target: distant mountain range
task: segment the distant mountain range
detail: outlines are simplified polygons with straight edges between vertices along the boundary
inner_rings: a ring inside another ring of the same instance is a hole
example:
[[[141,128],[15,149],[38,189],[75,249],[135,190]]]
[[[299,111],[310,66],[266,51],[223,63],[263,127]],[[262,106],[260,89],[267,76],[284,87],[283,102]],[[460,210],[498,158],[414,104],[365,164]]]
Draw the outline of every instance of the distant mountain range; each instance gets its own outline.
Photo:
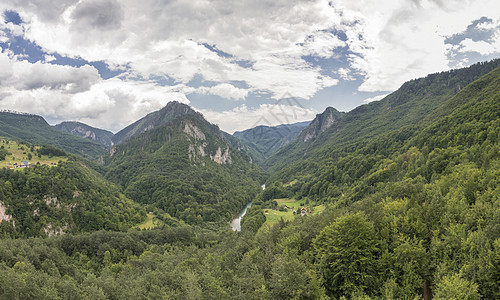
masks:
[[[464,87],[500,65],[498,60],[488,63],[475,65],[468,68],[435,74],[405,83],[401,88],[382,100],[361,106],[348,113],[339,112],[330,106],[312,121],[274,126],[259,126],[229,135],[205,120],[203,116],[185,104],[170,101],[164,108],[149,114],[115,134],[77,122],[64,122],[52,127],[40,116],[0,111],[0,135],[37,144],[50,144],[76,155],[101,161],[102,167],[98,170],[109,180],[120,186],[126,196],[142,204],[159,209],[189,223],[212,222],[226,220],[258,192],[260,183],[264,182],[267,176],[257,165],[262,166],[272,174],[267,184],[271,184],[279,178],[307,178],[312,182],[325,176],[323,168],[354,151],[372,145],[374,152],[389,151],[383,141],[393,139],[390,145],[392,150],[401,146],[421,128],[443,115],[448,115],[455,104],[445,104]],[[351,178],[361,176],[371,165],[366,161]],[[309,195],[313,190],[304,189],[304,195]],[[398,138],[389,136],[397,132]],[[299,181],[298,187],[306,183]]]
[[[232,135],[239,139],[248,146],[253,157],[257,162],[261,162],[282,147],[293,141],[301,132],[305,128],[310,124],[310,121],[274,126],[274,127],[262,125],[242,131],[237,131]]]
[[[69,153],[76,154],[89,159],[97,160],[98,157],[106,153],[105,147],[99,143],[78,137],[74,135],[58,130],[47,123],[43,117],[29,114],[22,114],[10,112],[0,112],[0,136],[7,137],[41,145],[46,144],[53,145],[62,149]]]
[[[106,130],[95,128],[80,122],[68,121],[56,125],[53,127],[59,130],[96,142],[106,147],[106,148],[110,148],[114,144],[112,140],[114,134],[111,132]]]

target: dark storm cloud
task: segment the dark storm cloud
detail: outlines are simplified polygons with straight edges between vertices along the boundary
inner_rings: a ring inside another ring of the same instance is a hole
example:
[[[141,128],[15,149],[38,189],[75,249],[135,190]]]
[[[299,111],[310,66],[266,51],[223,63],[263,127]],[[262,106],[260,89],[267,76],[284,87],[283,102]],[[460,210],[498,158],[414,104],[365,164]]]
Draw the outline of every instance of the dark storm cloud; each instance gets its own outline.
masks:
[[[61,19],[61,17],[66,10],[73,5],[79,1],[77,0],[58,0],[54,1],[40,0],[27,0],[7,1],[3,0],[15,10],[21,8],[26,12],[35,12],[37,16],[41,21],[49,23],[55,23]]]
[[[120,4],[116,1],[91,1],[83,2],[77,5],[71,16],[75,23],[77,30],[84,30],[90,28],[102,30],[108,30],[119,29],[123,20],[124,14]]]

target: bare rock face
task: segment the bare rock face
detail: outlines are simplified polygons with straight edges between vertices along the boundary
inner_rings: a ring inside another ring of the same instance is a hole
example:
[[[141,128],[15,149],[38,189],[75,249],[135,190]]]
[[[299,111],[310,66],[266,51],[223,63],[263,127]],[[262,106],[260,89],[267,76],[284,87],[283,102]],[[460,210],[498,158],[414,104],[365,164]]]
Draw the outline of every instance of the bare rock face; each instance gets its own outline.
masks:
[[[63,226],[65,227],[60,227],[54,226],[50,223],[49,223],[42,227],[45,233],[48,237],[50,237],[58,235],[62,235],[64,234],[64,230],[67,229],[67,225]]]
[[[224,152],[223,153],[221,147],[218,147],[218,148],[216,151],[215,155],[211,155],[210,158],[215,162],[219,164],[231,164],[232,162],[232,160],[229,152],[229,148],[226,148]]]
[[[315,119],[313,120],[307,128],[302,131],[300,137],[303,142],[307,142],[314,139],[334,124],[338,120],[341,115],[342,114],[330,106],[322,113],[317,115]]]
[[[1,201],[0,204],[0,224],[3,221],[11,221],[12,219],[12,215],[10,215],[6,214],[6,207],[2,205]]]
[[[206,139],[205,135],[198,127],[194,125],[189,122],[186,122],[183,130],[186,134],[192,137],[196,140],[204,140]]]
[[[117,149],[118,148],[115,147],[111,148],[110,153],[111,158],[115,153],[116,153]]]

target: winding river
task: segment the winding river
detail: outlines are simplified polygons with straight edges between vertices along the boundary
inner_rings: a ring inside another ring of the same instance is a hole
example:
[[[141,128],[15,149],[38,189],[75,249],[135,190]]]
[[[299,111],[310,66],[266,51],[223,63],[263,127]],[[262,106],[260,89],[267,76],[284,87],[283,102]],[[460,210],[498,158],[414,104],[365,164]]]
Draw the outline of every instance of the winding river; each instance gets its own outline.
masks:
[[[237,218],[233,219],[230,224],[230,225],[234,232],[235,231],[241,231],[241,221],[242,217],[246,214],[248,208],[251,207],[252,203],[253,202],[249,202],[240,212]]]
[[[233,231],[241,231],[241,221],[242,217],[246,214],[248,208],[251,207],[252,203],[253,202],[249,202],[240,212],[237,218],[236,218],[231,221],[230,225]],[[262,190],[265,190],[266,187],[264,183],[263,185],[261,185]]]

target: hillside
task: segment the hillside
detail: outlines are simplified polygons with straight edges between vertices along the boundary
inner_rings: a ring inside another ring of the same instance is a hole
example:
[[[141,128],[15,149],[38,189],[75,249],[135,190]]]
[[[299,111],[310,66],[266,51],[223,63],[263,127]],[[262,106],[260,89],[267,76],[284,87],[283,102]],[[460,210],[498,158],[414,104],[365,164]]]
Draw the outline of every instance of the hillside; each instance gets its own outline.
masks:
[[[147,131],[161,126],[166,124],[170,121],[187,114],[192,115],[197,115],[198,113],[193,110],[187,105],[174,101],[168,103],[165,107],[158,111],[153,112],[142,118],[130,125],[121,130],[114,135],[112,140],[114,144],[119,144],[132,137],[140,134]]]
[[[280,150],[264,162],[264,166],[272,171],[278,171],[286,167],[292,162],[299,162],[310,157],[314,157],[317,152],[323,152],[319,156],[350,152],[354,148],[359,147],[374,139],[386,135],[389,131],[405,128],[426,119],[432,111],[441,106],[464,87],[491,71],[500,65],[500,59],[489,62],[476,64],[466,68],[433,74],[423,78],[412,80],[403,84],[399,89],[381,100],[360,106],[347,113],[334,124],[315,139],[307,141],[297,140]]]
[[[237,131],[232,135],[239,139],[252,150],[252,157],[256,163],[261,163],[266,158],[270,156],[279,149],[291,142],[299,135],[302,130],[308,126],[310,122],[306,121],[307,122],[302,122],[290,124],[284,124],[276,126],[266,126],[262,125],[242,131]]]
[[[95,160],[106,152],[105,147],[92,141],[78,137],[73,135],[56,129],[49,125],[41,116],[8,112],[0,112],[0,136],[12,138],[34,144],[42,145],[46,144],[55,146],[69,153],[75,154],[90,159]]]
[[[243,151],[232,146],[233,142],[228,141],[218,127],[207,122],[202,115],[191,110],[187,105],[176,103],[168,105],[160,111],[163,115],[178,116],[163,125],[136,135],[113,147],[110,154],[105,158],[106,177],[122,186],[126,195],[137,202],[159,208],[171,215],[193,224],[201,224],[202,222],[227,220],[242,207],[259,191],[259,182],[251,177],[262,173],[251,161],[250,157]],[[179,115],[179,110],[186,113]],[[159,115],[154,113],[149,115]]]
[[[57,129],[92,141],[100,144],[109,149],[113,144],[112,139],[114,135],[112,132],[105,130],[93,127],[80,122],[72,122],[68,121],[52,126]]]
[[[0,237],[22,237],[49,236],[67,233],[79,233],[103,229],[114,230],[126,230],[135,224],[145,219],[145,212],[138,205],[127,198],[112,184],[108,182],[101,176],[78,161],[59,161],[58,166],[40,165],[19,170],[12,170],[5,168],[0,169],[0,209],[2,213],[0,221]]]

